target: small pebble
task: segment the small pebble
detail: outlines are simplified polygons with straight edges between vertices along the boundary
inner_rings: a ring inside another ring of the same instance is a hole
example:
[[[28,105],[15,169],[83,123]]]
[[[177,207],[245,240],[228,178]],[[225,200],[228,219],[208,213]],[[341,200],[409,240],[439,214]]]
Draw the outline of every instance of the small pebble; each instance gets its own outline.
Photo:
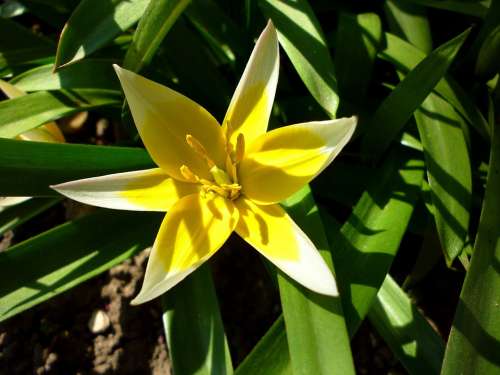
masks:
[[[104,332],[105,331],[109,328],[110,324],[110,320],[108,316],[105,311],[98,309],[100,310],[94,310],[90,318],[88,323],[88,327],[91,332],[95,334]]]

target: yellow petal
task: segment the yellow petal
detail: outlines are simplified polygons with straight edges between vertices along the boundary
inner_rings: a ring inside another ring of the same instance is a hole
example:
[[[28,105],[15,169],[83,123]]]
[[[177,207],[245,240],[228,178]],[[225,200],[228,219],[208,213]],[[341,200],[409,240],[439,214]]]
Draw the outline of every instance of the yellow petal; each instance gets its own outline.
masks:
[[[318,293],[334,296],[338,294],[334,277],[314,245],[307,236],[294,222],[279,205],[268,205],[260,206],[245,198],[240,198],[234,202],[240,213],[240,218],[236,230],[239,235],[285,273],[302,285]]]
[[[221,127],[211,114],[198,104],[177,92],[134,73],[114,65],[127,99],[136,126],[147,150],[153,159],[167,174],[179,180],[185,180],[179,170],[182,165],[186,165],[196,174],[204,178],[209,178],[210,176],[205,160],[194,152],[188,145],[186,141],[186,135],[190,134],[198,140],[203,145],[211,159],[219,166],[224,166],[226,157],[225,150],[225,143]]]
[[[26,93],[22,90],[11,84],[5,81],[1,80],[0,81],[0,90],[10,99],[26,95]]]
[[[74,200],[87,204],[106,208],[141,211],[167,211],[182,197],[199,191],[199,185],[178,181],[171,178],[159,168],[114,174],[78,180],[56,185],[51,187],[63,195]]]
[[[223,123],[226,131],[229,122],[230,141],[235,147],[238,134],[242,133],[245,137],[246,142],[249,143],[258,136],[266,132],[275,94],[279,71],[279,64],[278,43],[277,34],[273,25],[270,21],[259,38],[252,53],[231,101]]]
[[[55,143],[64,143],[65,139],[63,134],[55,122],[51,122],[37,128],[27,131],[17,136],[18,139],[28,141],[33,141]]]
[[[314,122],[292,125],[276,129],[259,137],[251,144],[245,157],[240,164],[239,171],[239,180],[242,187],[242,193],[247,197],[260,204],[270,204],[284,200],[310,181],[333,161],[335,157],[350,139],[355,129],[356,121],[355,117],[326,121]]]
[[[167,214],[161,226],[150,255],[142,288],[138,296],[131,303],[136,304],[145,302],[157,297],[165,292],[183,279],[214,254],[224,243],[234,229],[238,220],[238,211],[230,200],[225,199],[217,195],[203,197],[199,194],[193,194],[183,198],[177,202]]]

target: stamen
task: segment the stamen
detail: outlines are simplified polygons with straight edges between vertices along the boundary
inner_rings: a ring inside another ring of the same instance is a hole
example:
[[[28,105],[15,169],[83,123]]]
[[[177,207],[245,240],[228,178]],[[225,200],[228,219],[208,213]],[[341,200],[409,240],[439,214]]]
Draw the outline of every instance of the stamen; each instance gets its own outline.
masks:
[[[200,181],[199,177],[192,172],[188,166],[184,165],[183,164],[180,168],[180,171],[183,177],[189,182],[197,183]]]
[[[227,120],[225,124],[226,124],[225,133],[226,139],[228,144],[229,144],[229,140],[231,135],[233,131],[231,124],[229,120]]]
[[[206,161],[209,168],[215,167],[215,163],[209,157],[207,152],[203,145],[194,137],[190,134],[186,134],[186,141],[191,148]]]
[[[241,133],[239,133],[237,137],[236,147],[235,154],[235,164],[240,162],[243,159],[245,151],[245,144],[244,135]]]

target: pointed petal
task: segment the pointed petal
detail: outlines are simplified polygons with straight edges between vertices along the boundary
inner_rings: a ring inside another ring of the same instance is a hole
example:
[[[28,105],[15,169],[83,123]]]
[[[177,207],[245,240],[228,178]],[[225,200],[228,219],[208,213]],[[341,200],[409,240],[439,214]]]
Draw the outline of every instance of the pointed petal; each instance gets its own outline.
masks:
[[[226,156],[225,151],[225,144],[222,129],[215,118],[198,104],[177,92],[134,73],[114,65],[116,71],[126,96],[135,124],[144,143],[153,160],[169,175],[181,181],[185,180],[179,169],[182,165],[186,165],[196,174],[204,178],[209,178],[208,168],[205,161],[189,147],[186,141],[186,135],[190,134],[202,143],[212,160],[219,166],[224,166]]]
[[[51,187],[63,195],[74,200],[87,204],[102,207],[116,209],[144,211],[167,211],[183,196],[195,193],[199,190],[199,185],[174,180],[159,168],[113,174],[97,177],[78,180],[56,185]]]
[[[260,204],[269,204],[278,202],[285,199],[309,182],[325,168],[329,165],[350,139],[355,129],[356,117],[335,120],[297,124],[276,129],[261,136],[253,142],[239,167],[239,180],[242,186],[242,193],[247,197]]]
[[[0,196],[0,207],[8,207],[22,203],[32,198],[30,197],[6,197]]]
[[[26,92],[7,82],[3,80],[0,80],[0,90],[4,93],[6,97],[10,99],[26,95]]]
[[[136,304],[146,302],[157,297],[171,288],[192,272],[215,253],[224,243],[234,229],[238,220],[238,211],[231,201],[216,195],[204,198],[199,194],[193,194],[183,198],[177,202],[167,214],[161,226],[150,255],[142,288],[138,296],[131,303]]]
[[[17,136],[18,139],[28,141],[48,142],[53,143],[64,143],[65,139],[63,134],[55,122],[50,122],[39,127],[25,132]]]
[[[235,204],[239,211],[240,217],[236,230],[239,235],[285,273],[302,285],[318,293],[334,296],[338,294],[335,280],[331,272],[312,242],[279,205],[270,205],[260,206],[245,198],[239,198]]]
[[[236,138],[241,132],[245,137],[246,142],[249,143],[258,136],[266,132],[275,94],[279,71],[279,59],[277,34],[273,25],[270,20],[262,33],[257,42],[252,53],[231,101],[223,123],[226,130],[229,121],[230,127],[230,140],[233,145],[236,145]]]

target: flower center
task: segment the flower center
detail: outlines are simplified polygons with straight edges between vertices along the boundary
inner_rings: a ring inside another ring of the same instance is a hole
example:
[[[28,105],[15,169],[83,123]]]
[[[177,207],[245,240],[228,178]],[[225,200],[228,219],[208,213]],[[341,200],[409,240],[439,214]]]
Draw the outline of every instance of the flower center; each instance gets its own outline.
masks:
[[[202,184],[202,194],[217,194],[227,199],[234,200],[239,197],[241,190],[241,185],[238,184],[237,171],[237,166],[243,157],[244,151],[244,138],[242,134],[238,135],[236,147],[234,151],[229,143],[226,144],[226,162],[225,169],[219,168],[210,157],[202,143],[190,134],[186,134],[186,141],[191,148],[205,161],[209,169],[211,176],[209,180],[201,178],[192,172],[188,166],[183,165],[179,168],[184,178],[190,182]]]

